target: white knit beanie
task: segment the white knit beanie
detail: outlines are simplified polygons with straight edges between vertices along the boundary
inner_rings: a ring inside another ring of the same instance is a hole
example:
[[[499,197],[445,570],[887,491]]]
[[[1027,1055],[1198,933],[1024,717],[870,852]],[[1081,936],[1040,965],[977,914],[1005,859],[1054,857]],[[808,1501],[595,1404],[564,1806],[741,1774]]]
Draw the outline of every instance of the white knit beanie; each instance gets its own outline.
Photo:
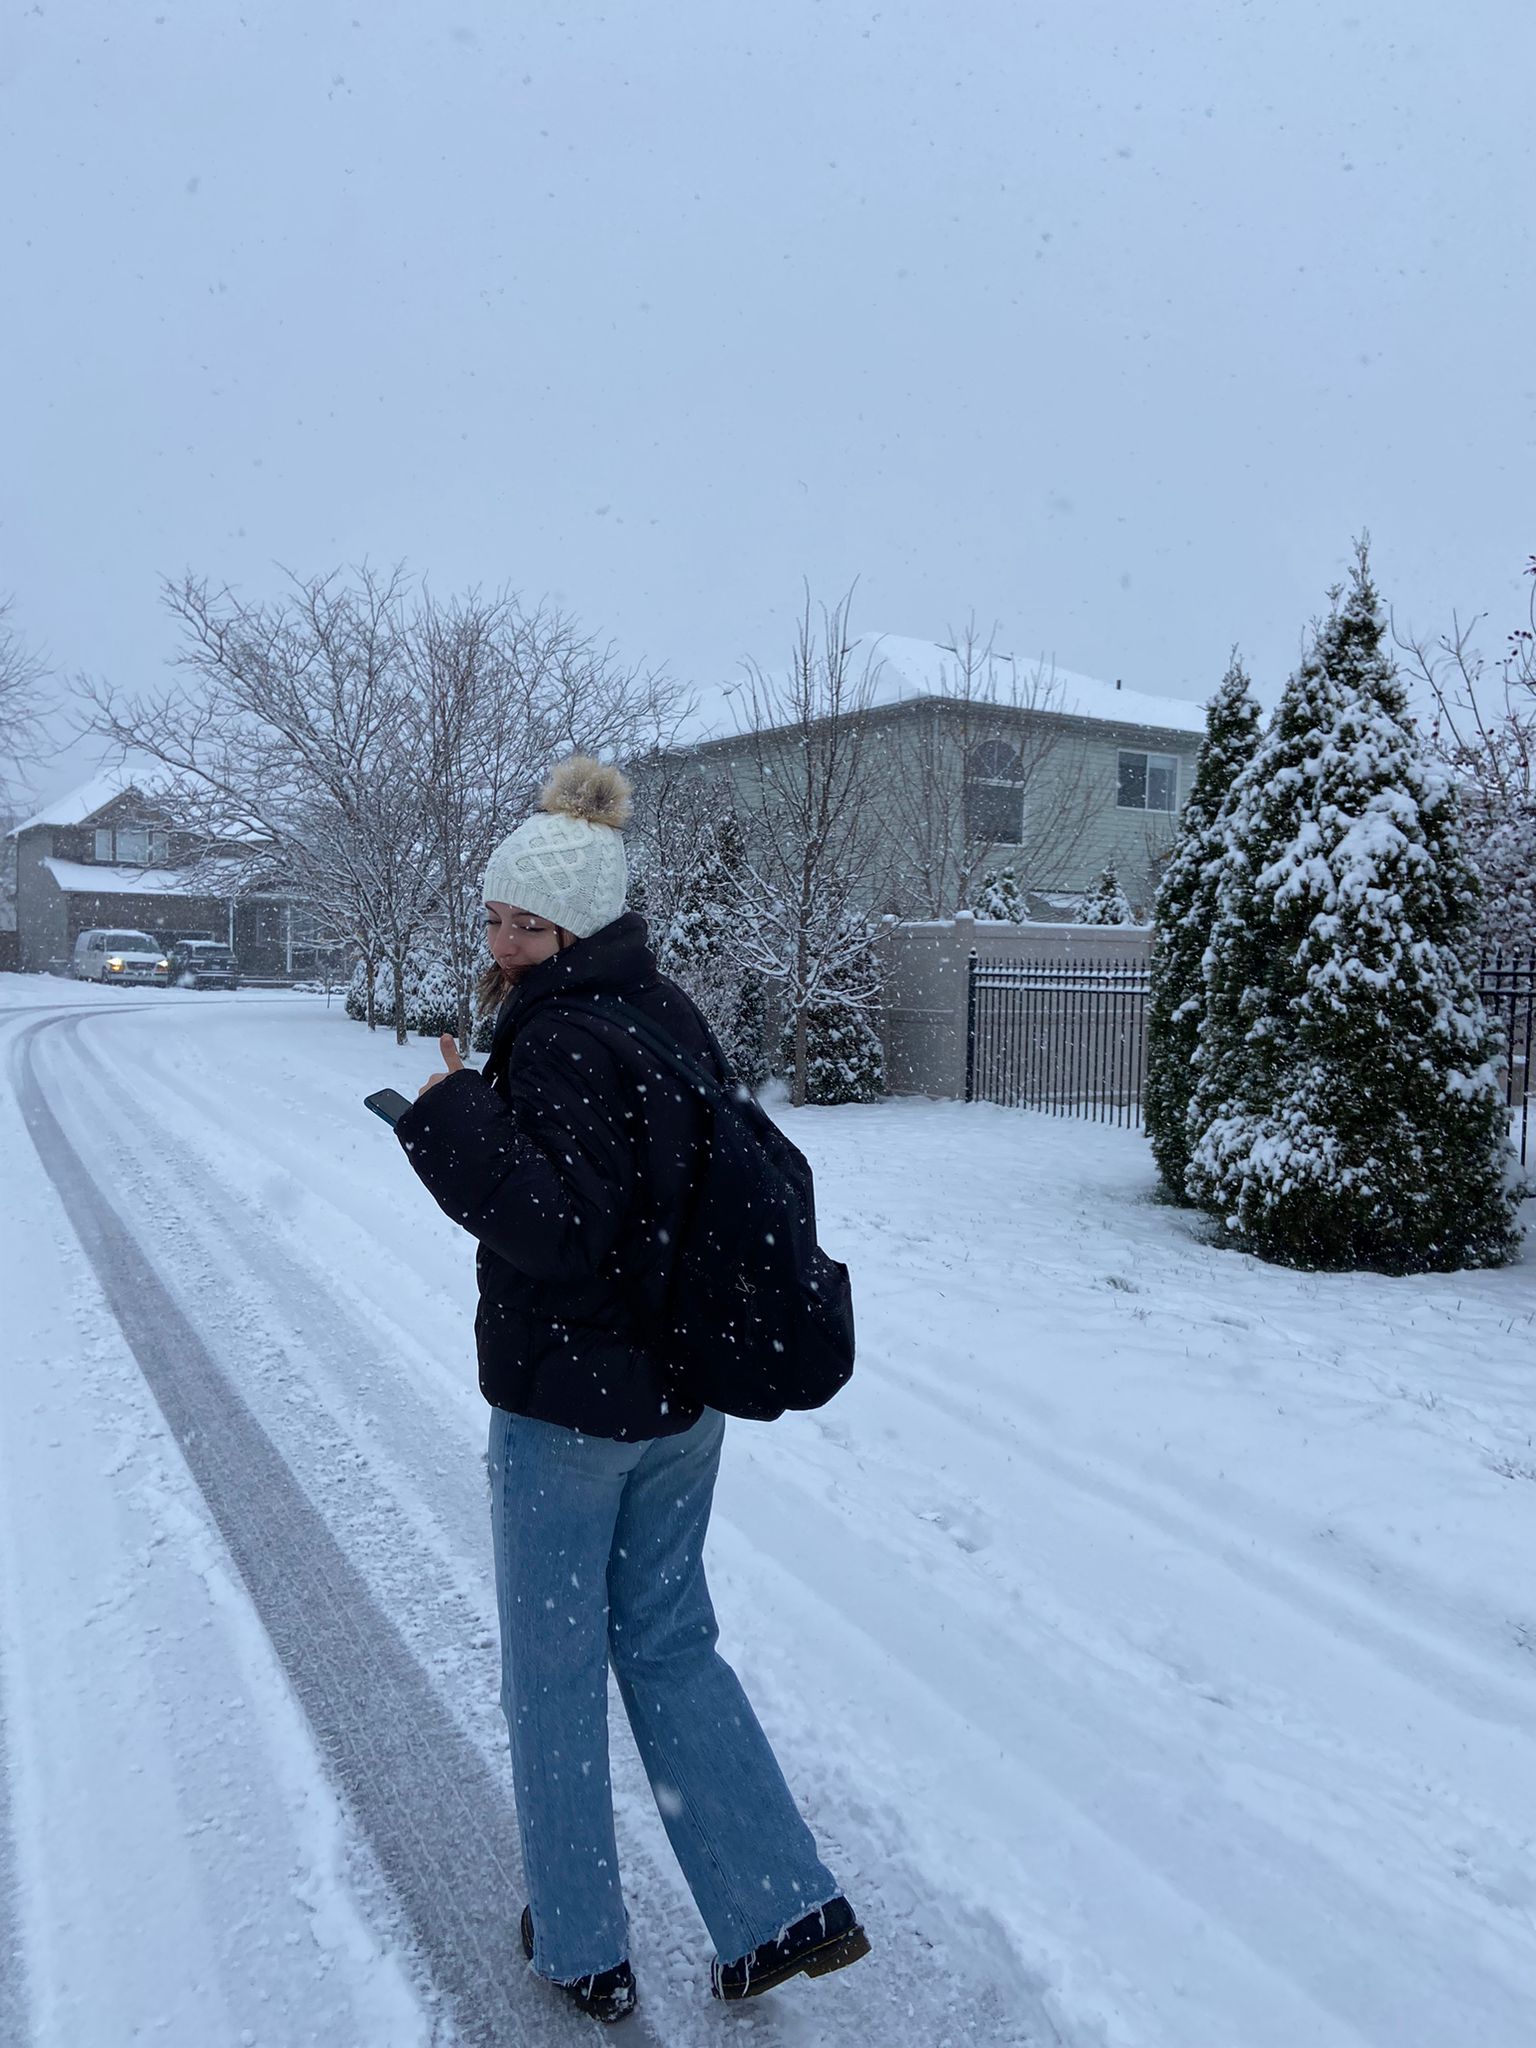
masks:
[[[575,754],[556,767],[540,795],[540,811],[505,839],[491,855],[484,877],[482,899],[523,909],[583,939],[617,918],[624,909],[628,875],[622,828],[631,814],[631,787],[618,769]]]

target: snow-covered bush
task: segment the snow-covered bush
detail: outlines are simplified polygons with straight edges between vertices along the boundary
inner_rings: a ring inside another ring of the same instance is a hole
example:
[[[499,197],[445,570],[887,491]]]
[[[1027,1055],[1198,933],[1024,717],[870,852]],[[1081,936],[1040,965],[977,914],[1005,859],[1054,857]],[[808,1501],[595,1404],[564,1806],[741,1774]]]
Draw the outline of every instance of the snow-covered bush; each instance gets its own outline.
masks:
[[[344,1002],[345,1015],[355,1021],[365,1021],[367,1013],[368,970],[365,962],[360,958],[354,966],[345,991]]]
[[[1023,923],[1028,921],[1023,889],[1012,869],[988,870],[977,889],[973,909],[977,918],[996,922]]]
[[[870,1007],[831,990],[813,998],[806,1007],[806,1102],[823,1106],[874,1102],[885,1092],[884,1050]],[[794,1018],[787,1017],[780,1031],[780,1070],[790,1072],[794,1061]]]
[[[1478,888],[1461,843],[1453,780],[1420,744],[1384,643],[1384,625],[1362,544],[1347,593],[1339,593],[1235,792],[1205,970],[1206,1000],[1199,1030],[1187,1190],[1241,1246],[1282,1264],[1408,1272],[1502,1263],[1517,1240],[1506,1115],[1496,1075],[1497,1042],[1476,994]]]
[[[374,1026],[389,1026],[394,1021],[394,974],[386,962],[374,962],[372,972]],[[356,1021],[367,1021],[367,1007],[369,972],[367,963],[360,958],[354,966],[347,985],[344,1006],[346,1015]]]
[[[769,1079],[768,1016],[765,983],[760,975],[749,969],[742,973],[730,1034],[721,1039],[737,1078],[750,1089],[759,1089]]]
[[[443,960],[413,956],[406,961],[404,972],[406,1030],[433,1037],[457,1029],[457,996],[451,971]],[[395,1015],[395,975],[390,963],[378,962],[373,971],[375,1024],[389,1026]],[[359,960],[349,980],[344,1001],[345,1014],[356,1021],[366,1021],[367,967]]]
[[[1120,884],[1114,864],[1106,866],[1079,906],[1074,922],[1080,925],[1095,926],[1130,926],[1136,923],[1134,911]]]
[[[414,958],[407,962],[405,975],[406,1021],[408,1030],[424,1036],[436,1037],[458,1030],[458,994],[450,967],[442,960],[420,961]]]
[[[1220,862],[1226,844],[1227,810],[1237,778],[1258,749],[1262,715],[1236,653],[1207,710],[1205,735],[1180,823],[1180,833],[1163,874],[1155,904],[1143,1111],[1144,1123],[1166,1194],[1184,1201],[1190,1142],[1187,1123],[1195,1053],[1205,994],[1202,963],[1215,919]]]

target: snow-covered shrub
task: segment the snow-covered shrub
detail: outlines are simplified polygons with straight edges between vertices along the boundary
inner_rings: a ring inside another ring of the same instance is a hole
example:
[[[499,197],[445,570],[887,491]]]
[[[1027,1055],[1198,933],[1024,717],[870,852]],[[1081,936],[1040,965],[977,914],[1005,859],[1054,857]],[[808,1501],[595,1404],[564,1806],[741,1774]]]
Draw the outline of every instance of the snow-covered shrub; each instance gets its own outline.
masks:
[[[366,1011],[368,974],[366,962],[359,958],[355,965],[346,987],[344,1002],[345,1015],[355,1021],[366,1021]]]
[[[1536,953],[1536,794],[1532,793],[1501,816],[1479,803],[1471,848],[1482,880],[1485,906],[1483,934],[1490,947],[1506,953]]]
[[[457,998],[452,975],[446,963],[433,957],[412,956],[405,961],[404,983],[407,1030],[434,1037],[457,1028]],[[377,962],[373,972],[375,1023],[382,1026],[392,1026],[395,1014],[395,975],[390,962]],[[367,970],[364,962],[358,961],[349,980],[344,1001],[346,1016],[359,1021],[366,1020]]]
[[[767,997],[762,976],[749,969],[742,974],[729,1036],[722,1035],[722,1044],[737,1078],[750,1089],[759,1089],[769,1077]]]
[[[438,1037],[447,1032],[456,1032],[458,1023],[458,995],[451,969],[445,961],[411,959],[405,965],[406,1022],[408,1030],[424,1036]]]
[[[992,921],[1015,923],[1027,922],[1027,913],[1023,891],[1016,875],[1009,869],[987,871],[976,890],[972,907],[977,918]]]
[[[377,1027],[392,1024],[394,1013],[394,977],[388,963],[380,961],[374,964],[372,974],[374,1005],[374,1020]],[[367,1021],[368,966],[366,962],[359,959],[354,966],[347,985],[344,1006],[346,1015],[357,1021]]]
[[[1202,963],[1215,917],[1220,861],[1226,845],[1227,811],[1237,777],[1258,749],[1262,715],[1236,653],[1207,710],[1205,735],[1180,823],[1180,833],[1163,874],[1155,903],[1143,1110],[1144,1123],[1166,1194],[1184,1201],[1190,1142],[1187,1123],[1195,1053],[1205,993]]]
[[[813,998],[806,1008],[806,1102],[823,1106],[874,1102],[885,1092],[884,1052],[871,1008],[832,990]],[[779,1050],[781,1071],[792,1071],[794,1060],[794,1022],[790,1015],[782,1025]]]
[[[1085,926],[1129,926],[1136,923],[1135,914],[1119,882],[1115,867],[1112,862],[1106,866],[1079,906],[1074,922]]]
[[[1517,1242],[1506,1115],[1496,1074],[1498,1044],[1475,991],[1479,893],[1461,842],[1453,780],[1421,745],[1384,643],[1384,624],[1362,544],[1347,594],[1338,592],[1259,749],[1234,788],[1228,846],[1221,860],[1189,1119],[1192,1153],[1185,1186],[1241,1246],[1286,1265],[1409,1272],[1502,1263]]]

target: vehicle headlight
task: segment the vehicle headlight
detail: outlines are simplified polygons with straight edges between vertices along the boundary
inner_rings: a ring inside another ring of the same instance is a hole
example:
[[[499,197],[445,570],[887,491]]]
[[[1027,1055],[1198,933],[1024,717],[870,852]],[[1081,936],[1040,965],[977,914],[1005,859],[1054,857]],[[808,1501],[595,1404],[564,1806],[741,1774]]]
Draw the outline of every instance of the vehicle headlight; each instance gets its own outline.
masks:
[[[162,958],[157,964],[157,971],[163,971],[168,972],[170,964],[168,959]]]
[[[108,959],[107,964],[109,971],[122,971],[124,966],[124,962],[122,958],[114,956]]]

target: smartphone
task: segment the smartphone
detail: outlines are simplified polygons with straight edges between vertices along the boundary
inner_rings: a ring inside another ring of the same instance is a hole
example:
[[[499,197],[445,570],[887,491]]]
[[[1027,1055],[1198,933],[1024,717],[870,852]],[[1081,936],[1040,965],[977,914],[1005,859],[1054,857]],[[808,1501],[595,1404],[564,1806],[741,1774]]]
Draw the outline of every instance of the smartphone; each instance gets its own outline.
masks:
[[[364,1098],[365,1106],[393,1127],[411,1105],[409,1098],[393,1088],[384,1088]]]

